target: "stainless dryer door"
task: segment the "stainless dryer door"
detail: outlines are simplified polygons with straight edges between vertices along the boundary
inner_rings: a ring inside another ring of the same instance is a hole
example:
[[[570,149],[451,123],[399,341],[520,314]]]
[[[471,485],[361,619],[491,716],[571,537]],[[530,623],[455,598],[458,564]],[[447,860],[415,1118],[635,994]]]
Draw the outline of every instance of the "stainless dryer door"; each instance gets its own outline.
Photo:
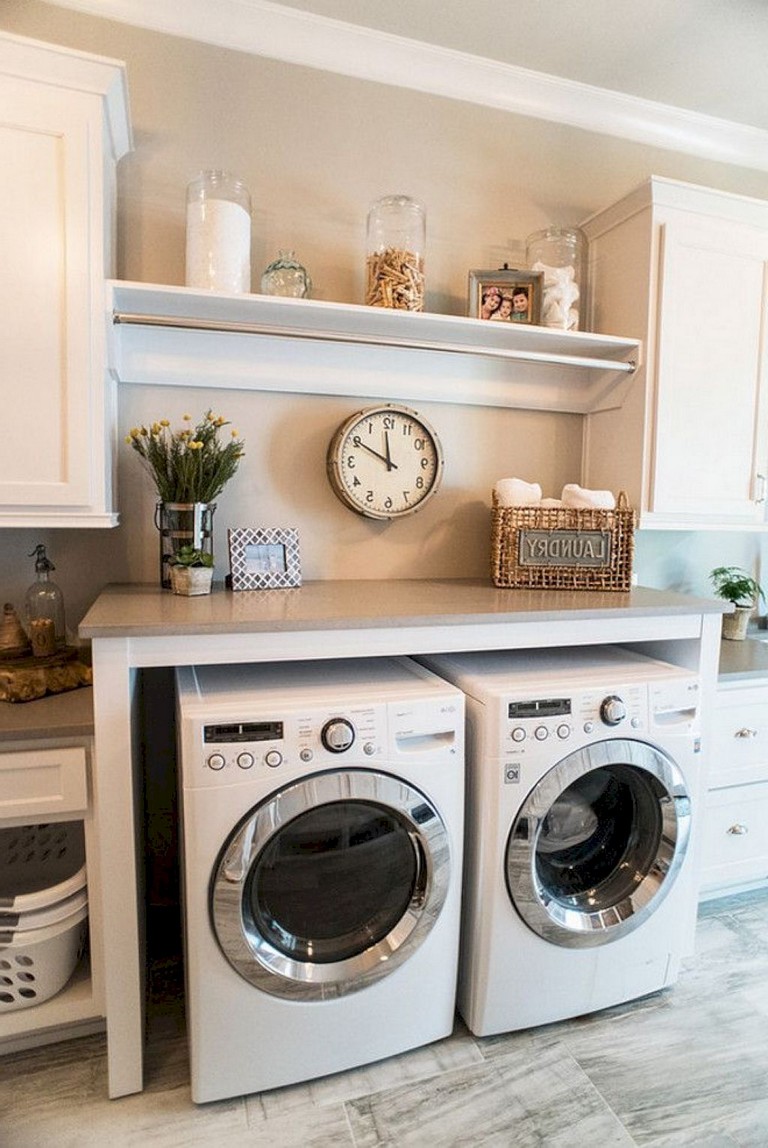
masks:
[[[513,904],[528,926],[547,941],[566,947],[594,946],[612,941],[634,930],[655,910],[672,887],[687,850],[690,827],[690,801],[680,770],[666,754],[644,742],[618,739],[595,743],[569,755],[547,772],[525,800],[511,828],[505,859],[507,885]]]
[[[302,1000],[335,997],[358,990],[391,972],[413,952],[429,933],[446,899],[450,876],[450,844],[447,829],[435,807],[423,793],[400,779],[380,772],[350,769],[311,775],[278,791],[252,810],[233,832],[221,851],[211,881],[211,916],[217,940],[227,960],[248,982],[273,995]]]

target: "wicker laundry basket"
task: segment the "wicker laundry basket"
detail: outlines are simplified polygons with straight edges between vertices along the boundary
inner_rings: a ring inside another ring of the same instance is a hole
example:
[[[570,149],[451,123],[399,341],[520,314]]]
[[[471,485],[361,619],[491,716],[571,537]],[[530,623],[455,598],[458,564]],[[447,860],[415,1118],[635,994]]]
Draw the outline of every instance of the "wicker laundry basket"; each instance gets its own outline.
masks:
[[[620,492],[615,510],[500,506],[495,497],[492,511],[491,574],[494,584],[501,588],[626,591],[630,589],[634,551],[635,511],[629,507],[625,492]]]

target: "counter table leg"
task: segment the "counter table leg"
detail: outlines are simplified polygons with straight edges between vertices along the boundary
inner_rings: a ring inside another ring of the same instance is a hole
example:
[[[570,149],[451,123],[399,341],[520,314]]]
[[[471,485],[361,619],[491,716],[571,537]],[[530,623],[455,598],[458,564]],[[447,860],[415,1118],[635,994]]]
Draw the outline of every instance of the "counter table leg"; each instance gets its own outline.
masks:
[[[144,991],[143,934],[139,892],[139,867],[143,852],[137,846],[137,835],[141,829],[139,794],[141,772],[138,766],[138,740],[135,736],[137,671],[129,666],[128,640],[96,639],[92,640],[94,680],[94,741],[93,802],[99,864],[103,934],[102,942],[106,1009],[109,1097],[114,1098],[143,1090]]]

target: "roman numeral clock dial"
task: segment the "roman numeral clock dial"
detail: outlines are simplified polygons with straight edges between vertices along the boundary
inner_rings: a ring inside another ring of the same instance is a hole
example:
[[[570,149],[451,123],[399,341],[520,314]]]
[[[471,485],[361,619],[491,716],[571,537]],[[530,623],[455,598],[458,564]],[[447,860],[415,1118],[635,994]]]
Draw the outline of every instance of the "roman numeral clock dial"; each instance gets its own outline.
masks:
[[[356,412],[336,430],[329,446],[327,458],[328,477],[334,492],[347,507],[366,517],[382,520],[399,518],[419,510],[438,488],[443,473],[443,455],[438,436],[429,423],[414,410],[398,404],[388,404]]]

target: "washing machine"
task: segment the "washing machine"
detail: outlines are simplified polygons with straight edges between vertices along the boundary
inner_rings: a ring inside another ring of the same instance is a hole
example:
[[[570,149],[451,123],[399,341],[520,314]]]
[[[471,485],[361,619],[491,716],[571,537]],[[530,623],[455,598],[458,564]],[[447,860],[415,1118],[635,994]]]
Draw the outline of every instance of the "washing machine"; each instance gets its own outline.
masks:
[[[457,1005],[472,1032],[479,1036],[536,1026],[591,1012],[654,992],[675,982],[682,958],[692,952],[697,900],[691,842],[700,804],[699,680],[693,673],[615,646],[558,650],[438,655],[420,660],[461,689],[466,697],[468,791],[464,922]]]
[[[256,1092],[348,1069],[446,1037],[454,1025],[464,825],[464,698],[460,691],[405,657],[276,664],[186,667],[176,671],[187,1021],[193,1098],[197,1102]]]

